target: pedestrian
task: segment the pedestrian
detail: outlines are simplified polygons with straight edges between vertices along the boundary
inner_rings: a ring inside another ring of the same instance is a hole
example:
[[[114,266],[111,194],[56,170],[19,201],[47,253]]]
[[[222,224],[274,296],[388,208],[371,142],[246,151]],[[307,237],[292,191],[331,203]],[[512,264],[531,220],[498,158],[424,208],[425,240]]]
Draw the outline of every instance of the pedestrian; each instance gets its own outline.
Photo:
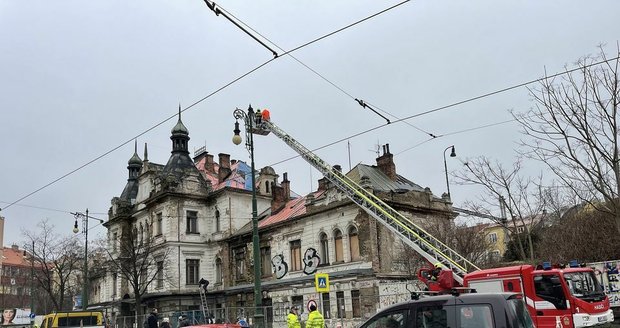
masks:
[[[316,305],[311,303],[310,307],[310,311],[307,322],[306,323],[306,328],[323,328],[325,327],[324,318],[322,314],[318,311]]]
[[[188,322],[187,317],[188,316],[183,315],[179,316],[179,323],[178,327],[182,327],[189,326],[189,320]]]
[[[151,312],[147,318],[146,323],[147,323],[146,328],[158,328],[158,320],[157,316],[158,314],[158,310],[155,308],[154,307],[151,311]]]
[[[290,312],[287,316],[287,324],[288,328],[301,328],[301,327],[298,315],[298,310],[296,306],[292,306],[290,310]]]
[[[160,328],[171,328],[170,322],[168,317],[164,317],[162,322],[160,326]]]

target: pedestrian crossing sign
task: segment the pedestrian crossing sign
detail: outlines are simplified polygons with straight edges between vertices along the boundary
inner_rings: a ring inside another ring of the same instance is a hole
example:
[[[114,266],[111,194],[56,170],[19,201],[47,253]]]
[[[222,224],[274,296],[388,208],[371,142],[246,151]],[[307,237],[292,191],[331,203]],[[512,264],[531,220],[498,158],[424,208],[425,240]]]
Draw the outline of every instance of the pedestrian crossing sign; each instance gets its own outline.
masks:
[[[324,273],[319,273],[315,274],[315,287],[316,291],[320,293],[329,292],[329,275]]]

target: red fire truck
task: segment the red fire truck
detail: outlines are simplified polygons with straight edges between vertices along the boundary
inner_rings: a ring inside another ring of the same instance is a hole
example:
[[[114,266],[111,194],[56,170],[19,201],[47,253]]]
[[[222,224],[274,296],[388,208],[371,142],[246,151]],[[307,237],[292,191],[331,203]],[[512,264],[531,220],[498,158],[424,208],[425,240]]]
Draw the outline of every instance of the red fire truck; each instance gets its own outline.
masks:
[[[535,321],[537,327],[550,328],[586,327],[613,321],[613,316],[607,296],[603,292],[591,268],[553,268],[549,266],[538,269],[530,265],[481,270],[474,264],[444,243],[433,236],[409,218],[394,209],[370,191],[362,187],[338,169],[334,168],[273,123],[267,110],[255,111],[250,107],[246,114],[238,108],[235,112],[235,118],[246,120],[246,127],[252,134],[267,135],[271,132],[283,141],[317,170],[346,196],[391,231],[414,250],[429,263],[438,263],[436,270],[422,269],[418,274],[418,278],[427,284],[431,291],[448,291],[459,286],[474,287],[481,292],[510,292],[521,293],[526,300],[529,313]],[[384,151],[389,155],[389,145],[385,145]]]
[[[591,268],[574,265],[567,267],[553,267],[548,262],[540,266],[522,265],[479,270],[466,274],[463,281],[464,286],[474,289],[478,292],[515,292],[523,295],[528,309],[537,327],[587,327],[612,322],[614,318],[613,312],[610,308],[609,301]],[[455,285],[451,270],[442,270],[433,277],[432,270],[422,269],[418,274],[419,279],[427,284],[430,290],[437,291],[451,290]]]

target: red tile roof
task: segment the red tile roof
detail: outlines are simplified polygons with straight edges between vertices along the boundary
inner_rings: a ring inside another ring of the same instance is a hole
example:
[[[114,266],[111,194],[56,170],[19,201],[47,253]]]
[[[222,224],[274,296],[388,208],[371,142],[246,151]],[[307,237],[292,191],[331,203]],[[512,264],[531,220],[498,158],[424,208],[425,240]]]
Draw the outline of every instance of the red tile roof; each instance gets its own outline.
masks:
[[[3,251],[2,265],[7,266],[30,266],[31,264],[29,260],[24,257],[24,250],[19,250],[21,249],[15,250],[10,247],[3,247],[4,253]]]
[[[279,212],[264,219],[259,222],[259,228],[267,227],[268,226],[294,218],[294,217],[302,215],[306,213],[306,207],[305,205],[307,196],[304,196],[288,201],[283,208]],[[325,192],[322,190],[310,194],[316,198],[318,197]]]

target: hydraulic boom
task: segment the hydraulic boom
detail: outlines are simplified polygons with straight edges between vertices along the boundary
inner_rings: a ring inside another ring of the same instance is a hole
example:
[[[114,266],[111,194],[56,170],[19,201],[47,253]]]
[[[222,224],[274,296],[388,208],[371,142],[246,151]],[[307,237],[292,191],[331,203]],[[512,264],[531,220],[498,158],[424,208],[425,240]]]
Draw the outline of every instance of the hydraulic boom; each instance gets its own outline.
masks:
[[[254,114],[255,120],[255,127],[252,133],[266,135],[271,132],[283,141],[316,169],[337,188],[369,214],[389,229],[402,238],[404,242],[410,246],[430,263],[439,263],[452,271],[454,280],[462,285],[465,274],[470,270],[478,270],[479,268],[409,219],[394,209],[377,197],[370,191],[363,188],[345,175],[324,161],[269,120],[269,114],[261,116],[260,111]]]

